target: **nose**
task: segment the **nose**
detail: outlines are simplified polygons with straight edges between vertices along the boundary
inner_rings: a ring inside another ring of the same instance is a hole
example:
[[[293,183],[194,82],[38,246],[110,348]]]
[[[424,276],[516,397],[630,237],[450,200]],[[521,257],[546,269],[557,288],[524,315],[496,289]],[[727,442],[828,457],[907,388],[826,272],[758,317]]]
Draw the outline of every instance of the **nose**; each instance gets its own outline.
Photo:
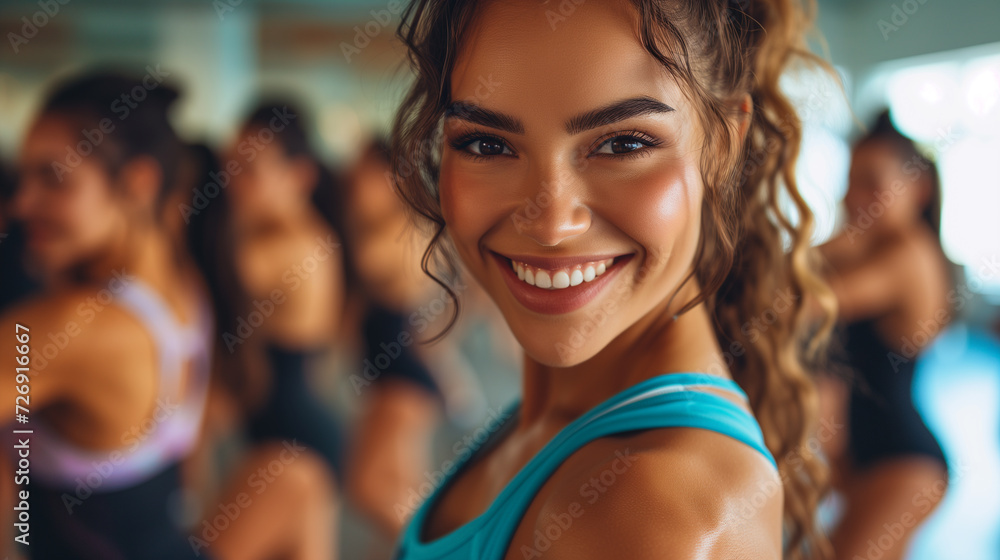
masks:
[[[541,246],[555,246],[567,240],[582,234],[590,228],[592,221],[592,213],[586,202],[586,187],[570,165],[553,164],[539,167],[525,179],[530,182],[523,191],[529,194],[511,217],[518,232],[531,238]]]

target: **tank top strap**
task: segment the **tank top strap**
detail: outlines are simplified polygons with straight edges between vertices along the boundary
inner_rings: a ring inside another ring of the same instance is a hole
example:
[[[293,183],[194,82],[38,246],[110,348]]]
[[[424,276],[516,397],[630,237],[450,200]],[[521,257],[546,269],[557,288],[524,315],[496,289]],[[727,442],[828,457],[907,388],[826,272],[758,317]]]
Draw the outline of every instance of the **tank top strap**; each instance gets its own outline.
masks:
[[[199,302],[195,319],[190,325],[183,325],[178,322],[175,315],[163,298],[142,281],[134,278],[125,284],[121,292],[115,295],[114,302],[131,312],[143,325],[152,336],[158,355],[160,370],[160,390],[169,393],[176,392],[183,370],[182,365],[192,354],[199,355],[204,354],[204,347],[210,343],[211,317],[208,305],[203,298]]]
[[[690,373],[675,373],[654,377],[633,386],[598,406],[566,427],[522,470],[491,507],[494,517],[490,521],[491,530],[479,534],[488,558],[501,558],[520,521],[541,487],[558,467],[572,454],[593,440],[635,430],[676,427],[701,428],[729,436],[760,452],[777,471],[776,462],[764,443],[760,427],[752,415],[727,398],[700,389],[711,388],[725,390],[746,401],[746,394],[734,381],[706,374]]]
[[[208,300],[200,295],[197,314],[192,324],[182,325],[163,299],[145,283],[133,277],[114,297],[114,302],[134,315],[152,337],[158,361],[159,387],[155,410],[142,428],[144,437],[129,439],[124,449],[108,451],[81,449],[42,422],[34,427],[35,439],[39,441],[36,460],[33,464],[40,480],[52,487],[73,487],[78,481],[96,477],[98,491],[109,491],[130,486],[154,475],[170,464],[186,455],[197,441],[207,396],[211,364],[211,347],[214,324]],[[99,469],[113,457],[115,468],[106,473]],[[182,387],[185,362],[191,365],[188,382]]]
[[[729,399],[703,389],[720,389],[747,401],[746,393],[734,381],[703,373],[670,373],[651,378],[632,386],[603,402],[566,426],[516,474],[484,513],[448,534],[429,542],[422,541],[421,536],[426,516],[441,492],[448,486],[445,480],[417,511],[403,535],[398,557],[406,560],[477,558],[485,560],[499,560],[503,558],[513,534],[542,485],[567,458],[586,444],[596,439],[635,430],[674,427],[691,427],[707,429],[729,436],[757,450],[776,468],[776,462],[765,445],[759,425],[751,414]],[[496,441],[511,424],[506,423],[483,445],[484,449]],[[459,472],[471,458],[471,454],[454,467],[451,477]],[[513,406],[516,410],[521,403],[515,402]]]

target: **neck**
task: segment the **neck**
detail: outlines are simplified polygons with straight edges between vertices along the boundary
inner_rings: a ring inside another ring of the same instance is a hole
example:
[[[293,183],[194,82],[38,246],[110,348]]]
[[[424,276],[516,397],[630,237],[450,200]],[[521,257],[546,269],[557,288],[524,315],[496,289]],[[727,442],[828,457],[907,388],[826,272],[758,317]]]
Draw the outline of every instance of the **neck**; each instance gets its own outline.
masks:
[[[520,426],[528,426],[537,422],[551,421],[561,425],[569,422],[621,391],[644,380],[663,374],[684,372],[719,373],[725,377],[730,377],[723,354],[717,343],[711,319],[704,304],[700,304],[674,319],[674,312],[697,294],[697,287],[690,281],[678,296],[669,311],[665,303],[628,328],[590,359],[569,367],[553,367],[540,363],[525,355]]]
[[[861,242],[860,246],[865,248],[870,251],[876,251],[884,246],[891,245],[913,234],[925,225],[923,221],[918,219],[914,219],[905,223],[897,224],[881,224],[881,227],[872,227],[856,240]]]
[[[101,255],[78,268],[72,276],[78,281],[85,283],[103,283],[118,275],[124,275],[141,278],[152,285],[161,286],[173,267],[176,253],[172,241],[167,234],[151,224],[137,226],[128,230]]]

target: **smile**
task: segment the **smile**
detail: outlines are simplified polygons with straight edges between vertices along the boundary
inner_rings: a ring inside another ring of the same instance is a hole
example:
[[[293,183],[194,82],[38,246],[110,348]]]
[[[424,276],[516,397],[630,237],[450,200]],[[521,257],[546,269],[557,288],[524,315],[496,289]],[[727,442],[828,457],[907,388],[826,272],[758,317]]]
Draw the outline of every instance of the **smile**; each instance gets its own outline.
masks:
[[[571,312],[585,305],[597,297],[635,254],[547,258],[519,255],[507,256],[490,251],[498,265],[500,274],[513,296],[527,309],[544,314],[559,314]]]
[[[561,268],[557,270],[549,270],[536,267],[511,259],[511,264],[519,279],[530,285],[545,289],[563,289],[589,282],[604,274],[613,263],[613,257],[603,260],[583,263],[568,267]]]

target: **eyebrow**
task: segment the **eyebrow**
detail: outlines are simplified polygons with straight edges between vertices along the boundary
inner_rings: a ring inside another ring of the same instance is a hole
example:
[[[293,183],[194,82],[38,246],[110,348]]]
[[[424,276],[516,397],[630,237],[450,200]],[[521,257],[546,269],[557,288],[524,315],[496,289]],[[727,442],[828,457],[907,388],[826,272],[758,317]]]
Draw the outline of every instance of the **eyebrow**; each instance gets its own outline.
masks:
[[[511,116],[495,111],[483,108],[473,103],[458,101],[447,106],[444,114],[445,118],[456,118],[477,124],[517,134],[524,134],[524,126],[521,121]]]
[[[567,133],[576,134],[591,129],[639,116],[650,114],[658,114],[672,112],[673,108],[651,97],[643,96],[619,101],[572,118],[566,124]]]
[[[649,96],[641,96],[617,101],[600,108],[572,117],[565,125],[566,130],[570,135],[642,115],[667,113],[675,110],[671,107]],[[451,104],[447,107],[444,114],[445,118],[458,118],[466,121],[516,134],[523,134],[525,129],[523,123],[515,117],[499,112],[483,108],[473,103],[459,101]]]

